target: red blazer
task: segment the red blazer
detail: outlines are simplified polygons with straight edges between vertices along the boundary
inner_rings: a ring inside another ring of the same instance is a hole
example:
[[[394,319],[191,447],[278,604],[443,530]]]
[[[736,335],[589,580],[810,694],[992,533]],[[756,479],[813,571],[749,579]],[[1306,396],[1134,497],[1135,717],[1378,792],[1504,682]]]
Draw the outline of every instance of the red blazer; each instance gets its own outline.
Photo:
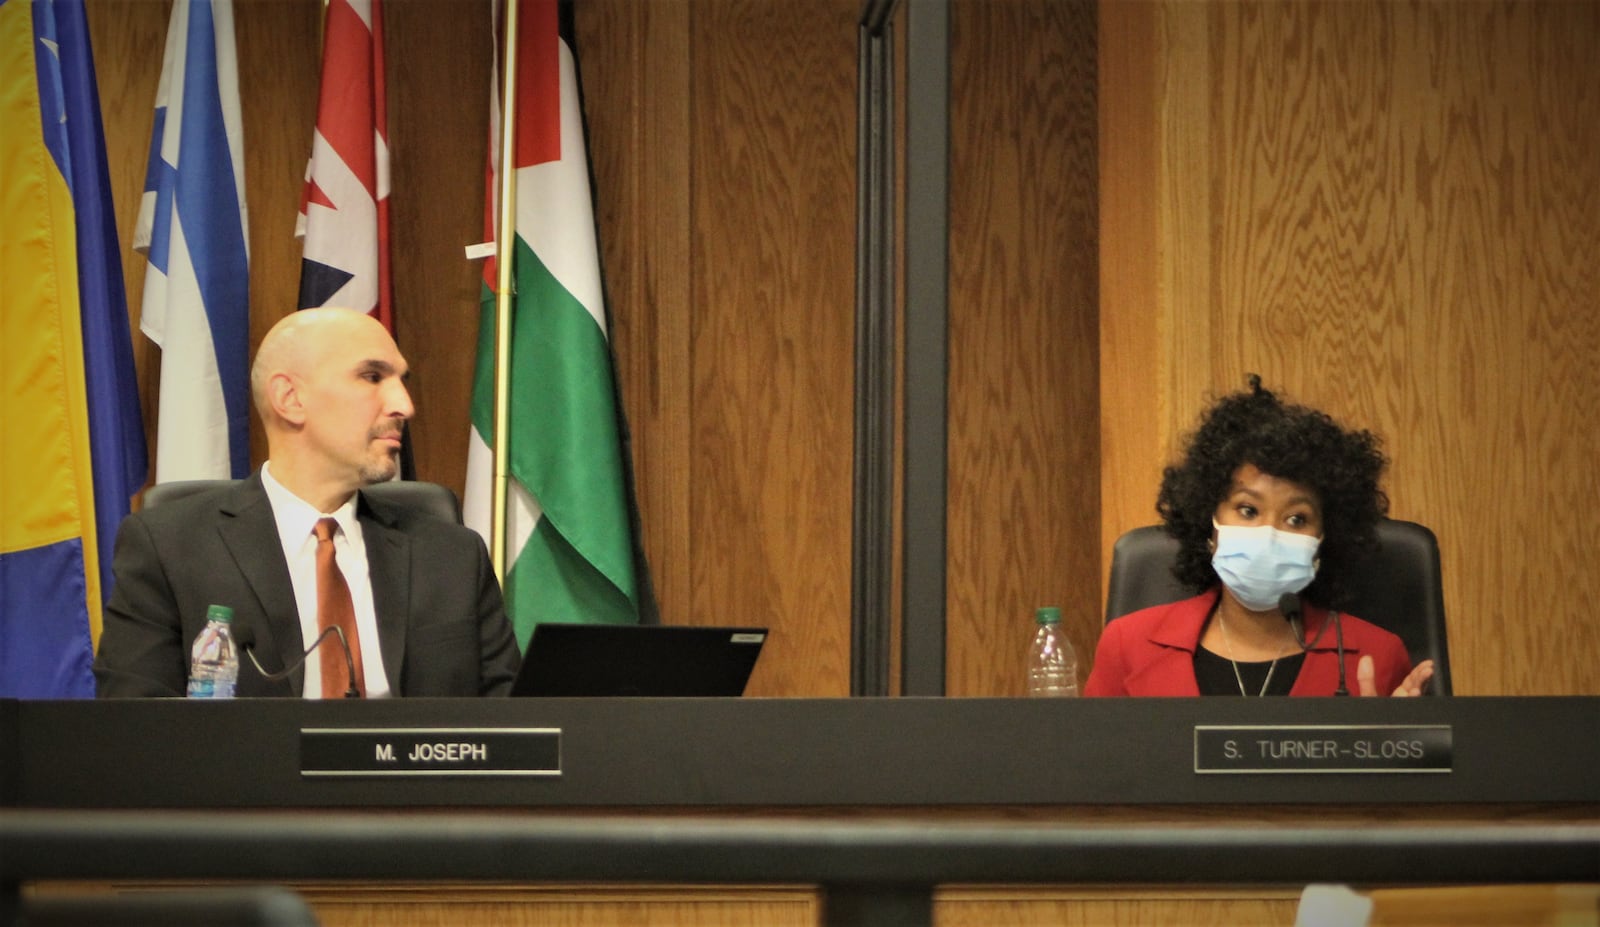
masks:
[[[1093,666],[1083,691],[1086,696],[1198,696],[1199,692],[1193,666],[1194,655],[1206,621],[1221,591],[1219,586],[1190,599],[1134,612],[1107,622],[1097,646]],[[1357,661],[1364,655],[1374,656],[1377,691],[1385,696],[1393,692],[1413,668],[1401,638],[1362,619],[1342,614],[1347,689],[1357,695]],[[1333,695],[1338,685],[1338,659],[1334,627],[1321,633],[1329,611],[1307,603],[1304,610],[1305,636],[1312,644],[1289,695],[1294,696]]]

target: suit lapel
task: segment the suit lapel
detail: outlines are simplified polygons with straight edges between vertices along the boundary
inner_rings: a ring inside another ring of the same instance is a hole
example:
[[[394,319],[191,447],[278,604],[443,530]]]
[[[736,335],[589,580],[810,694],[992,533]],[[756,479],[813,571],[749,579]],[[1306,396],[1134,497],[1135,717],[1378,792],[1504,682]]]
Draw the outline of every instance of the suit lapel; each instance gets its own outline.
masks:
[[[1149,661],[1128,675],[1126,686],[1129,694],[1143,696],[1185,697],[1199,695],[1198,683],[1193,670],[1193,652],[1164,647],[1156,650]]]
[[[1150,656],[1143,666],[1128,677],[1128,690],[1133,694],[1149,696],[1199,696],[1198,684],[1193,669],[1194,656],[1206,619],[1214,606],[1219,592],[1214,589],[1207,593],[1176,604],[1149,633],[1146,643]]]
[[[226,498],[220,508],[222,518],[218,529],[223,542],[256,598],[264,621],[256,630],[257,651],[269,671],[278,671],[299,659],[303,651],[300,623],[292,584],[272,510],[258,472],[239,484],[238,488]],[[304,673],[293,673],[289,680],[295,696],[302,695]],[[276,666],[269,661],[272,654],[277,654]]]
[[[392,695],[404,695],[401,671],[404,663],[407,631],[410,608],[409,569],[411,554],[409,538],[389,517],[370,506],[362,493],[357,509],[365,542],[375,615],[379,631],[380,647],[385,671]]]

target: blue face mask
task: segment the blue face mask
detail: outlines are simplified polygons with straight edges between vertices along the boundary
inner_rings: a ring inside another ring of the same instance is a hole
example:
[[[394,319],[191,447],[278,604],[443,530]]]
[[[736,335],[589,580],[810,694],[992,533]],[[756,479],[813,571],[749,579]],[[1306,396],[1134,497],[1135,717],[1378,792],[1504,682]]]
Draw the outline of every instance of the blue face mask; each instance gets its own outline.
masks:
[[[1280,597],[1286,593],[1298,593],[1314,580],[1317,567],[1316,557],[1321,538],[1281,531],[1270,526],[1223,526],[1212,520],[1218,536],[1211,564],[1224,584],[1239,602],[1252,611],[1268,611],[1277,607]]]

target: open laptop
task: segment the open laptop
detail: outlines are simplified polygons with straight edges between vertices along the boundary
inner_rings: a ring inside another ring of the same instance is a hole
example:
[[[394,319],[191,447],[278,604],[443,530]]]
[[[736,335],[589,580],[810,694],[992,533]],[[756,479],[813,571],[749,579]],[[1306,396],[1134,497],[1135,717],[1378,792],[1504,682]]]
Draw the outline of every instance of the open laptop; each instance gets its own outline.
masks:
[[[601,696],[710,697],[741,696],[766,637],[766,628],[657,625],[627,625],[542,623],[535,626],[511,694],[515,696]]]

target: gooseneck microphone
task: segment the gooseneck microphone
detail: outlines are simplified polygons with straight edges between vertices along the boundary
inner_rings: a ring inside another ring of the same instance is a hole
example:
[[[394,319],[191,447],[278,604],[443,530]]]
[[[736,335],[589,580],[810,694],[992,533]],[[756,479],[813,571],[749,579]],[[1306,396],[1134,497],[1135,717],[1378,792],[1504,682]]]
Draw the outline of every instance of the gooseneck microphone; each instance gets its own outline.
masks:
[[[1292,593],[1284,593],[1279,600],[1279,610],[1290,624],[1298,643],[1303,651],[1308,651],[1315,640],[1308,644],[1303,637],[1302,607],[1299,595]],[[1348,696],[1344,652],[1340,614],[1337,610],[1331,610],[1330,617],[1335,629],[1338,660],[1338,684],[1334,696]],[[1318,641],[1325,627],[1318,632]]]
[[[1278,603],[1279,611],[1289,624],[1298,644],[1303,651],[1309,650],[1309,646],[1303,635],[1302,610],[1301,602],[1298,595],[1294,593],[1284,593],[1280,598]]]
[[[258,671],[265,679],[273,681],[283,679],[302,666],[312,653],[316,651],[331,635],[337,639],[347,665],[347,677],[350,681],[343,698],[361,698],[355,684],[356,677],[351,650],[341,628],[337,625],[329,625],[316,639],[291,665],[278,672],[269,672],[264,669],[254,653],[255,638],[253,628],[249,622],[235,617],[233,624],[233,636],[238,647],[245,652]]]

